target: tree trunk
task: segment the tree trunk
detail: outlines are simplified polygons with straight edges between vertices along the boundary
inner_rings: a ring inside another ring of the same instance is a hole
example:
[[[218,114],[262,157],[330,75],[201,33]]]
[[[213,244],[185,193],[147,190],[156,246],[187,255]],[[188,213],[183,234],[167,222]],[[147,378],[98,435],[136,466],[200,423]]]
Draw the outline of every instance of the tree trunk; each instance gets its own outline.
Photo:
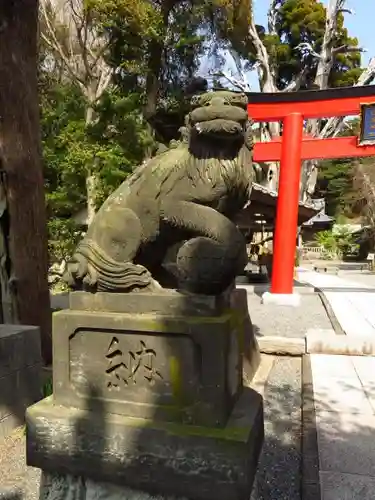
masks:
[[[170,13],[177,2],[176,0],[168,0],[161,3],[161,14],[163,21],[162,28],[164,32],[164,36],[159,39],[154,41],[151,45],[149,54],[146,81],[146,102],[143,111],[143,117],[148,122],[150,135],[153,135],[153,127],[151,121],[156,114],[161,82],[161,75],[164,62],[163,57],[164,55],[166,34],[168,29]],[[145,159],[150,159],[152,152],[152,148],[149,147],[145,155]]]
[[[96,207],[97,179],[97,175],[93,172],[88,172],[86,176],[86,185],[87,207],[87,225],[89,226],[92,222],[95,216],[96,212]]]
[[[89,226],[92,222],[95,216],[96,212],[96,200],[98,181],[98,177],[95,171],[95,157],[93,160],[93,165],[87,166],[87,170],[85,182],[86,184],[86,196],[87,218],[87,225]],[[93,124],[95,115],[93,107],[89,105],[86,111],[86,118],[85,120],[86,126]]]
[[[38,0],[0,0],[0,157],[5,171],[9,214],[9,247],[11,271],[14,282],[19,323],[39,326],[41,330],[43,356],[46,363],[50,363],[52,359],[51,340],[51,310],[47,275],[48,267],[47,227],[42,168],[38,96],[37,91],[37,60]]]

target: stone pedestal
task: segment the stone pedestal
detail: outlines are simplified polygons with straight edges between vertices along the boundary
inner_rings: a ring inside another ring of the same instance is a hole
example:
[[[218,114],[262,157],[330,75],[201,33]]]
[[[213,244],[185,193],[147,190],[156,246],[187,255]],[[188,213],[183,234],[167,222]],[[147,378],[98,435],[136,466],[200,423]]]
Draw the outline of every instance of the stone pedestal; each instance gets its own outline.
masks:
[[[53,328],[54,365],[53,369],[54,391],[52,396],[29,408],[27,412],[27,463],[48,472],[81,477],[153,493],[197,500],[248,500],[263,439],[263,422],[262,399],[257,393],[243,386],[243,368],[250,380],[259,362],[259,354],[248,314],[245,291],[237,290],[215,297],[204,297],[171,292],[156,294],[90,294],[76,291],[70,295],[70,309],[55,313]]]
[[[299,307],[301,304],[301,298],[299,294],[295,292],[288,294],[281,294],[273,293],[266,291],[262,296],[262,303],[268,305],[277,305],[284,306]]]

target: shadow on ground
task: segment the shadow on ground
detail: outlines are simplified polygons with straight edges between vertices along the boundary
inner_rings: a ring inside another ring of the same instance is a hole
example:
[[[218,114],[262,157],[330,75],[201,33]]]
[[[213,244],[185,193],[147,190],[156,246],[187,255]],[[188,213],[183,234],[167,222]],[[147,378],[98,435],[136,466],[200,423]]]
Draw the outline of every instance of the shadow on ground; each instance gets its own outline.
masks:
[[[316,431],[313,425],[302,430],[301,419],[301,409],[302,405],[301,392],[302,383],[301,372],[301,358],[276,358],[264,388],[265,438],[251,500],[302,500],[303,476],[308,468],[304,467],[302,452],[302,434],[304,442],[316,442]],[[108,452],[107,436],[114,433],[108,421],[106,403],[102,397],[102,389],[92,380],[88,388],[85,405],[86,410],[79,418],[72,420],[70,428],[66,430],[66,442],[56,442],[56,453],[48,456],[48,467],[52,470],[58,465],[61,473],[67,473],[66,459],[73,460],[78,466],[82,459],[77,451],[82,449],[86,452],[85,469],[93,468],[92,478],[76,478],[69,484],[61,476],[45,474],[43,481],[43,500],[67,500],[68,491],[75,491],[76,498],[88,499],[88,490],[93,487],[93,481],[97,480],[98,460],[102,471],[131,478],[138,473],[138,462],[130,457],[128,462],[118,466],[114,454]],[[373,432],[370,427],[360,423],[351,429],[343,430],[339,413],[333,413],[336,409],[333,403],[320,408],[320,411],[332,412],[332,425],[329,431],[330,438],[340,440],[344,454],[345,446],[349,446],[349,438],[354,431],[365,441],[372,440]],[[136,428],[128,438],[135,457],[150,438],[147,428]],[[150,493],[143,493],[137,496],[129,490],[127,500],[150,500],[161,497],[152,497],[153,489],[151,485]],[[172,356],[178,356],[182,354],[169,339],[165,338],[164,350]],[[153,472],[151,466],[143,480],[153,482]],[[194,498],[189,500],[205,500],[209,498],[203,491],[201,499]],[[317,467],[312,461],[310,452],[309,457],[311,470]],[[155,394],[156,405],[163,403]],[[121,437],[119,433],[119,446],[121,446]],[[2,497],[0,492],[0,500],[8,498]],[[5,494],[20,495],[10,492]],[[67,449],[72,450],[68,456]],[[253,324],[254,329],[259,328]],[[357,452],[352,449],[351,453]]]

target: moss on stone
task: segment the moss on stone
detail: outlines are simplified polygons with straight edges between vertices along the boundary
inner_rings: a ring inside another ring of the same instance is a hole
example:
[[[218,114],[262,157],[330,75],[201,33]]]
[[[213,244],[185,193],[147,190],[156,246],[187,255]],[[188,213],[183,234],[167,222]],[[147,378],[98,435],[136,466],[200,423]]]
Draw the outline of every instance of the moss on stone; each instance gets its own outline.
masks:
[[[184,325],[192,325],[223,324],[231,321],[231,313],[226,313],[219,316],[201,316],[197,317],[191,316],[174,316],[172,321],[168,316],[156,315],[153,317],[150,315],[131,315],[133,321],[136,320],[142,326],[142,330],[152,332],[156,331],[159,333],[176,333],[176,324],[182,325],[182,328],[179,328],[180,332],[182,330]]]
[[[167,433],[179,436],[197,436],[216,439],[231,442],[246,442],[252,427],[247,426],[229,427],[219,428],[176,423],[172,422],[160,422],[152,420],[134,417],[118,416],[112,414],[112,418],[120,418],[124,426],[142,429],[148,428],[163,431]],[[44,418],[47,414],[49,420],[60,419],[62,407],[53,405],[53,396],[50,396],[35,404],[27,409],[28,420],[37,421],[38,418]],[[69,408],[70,419],[78,422],[86,419],[86,414],[90,411],[79,409]],[[86,421],[90,421],[92,417],[88,416]]]

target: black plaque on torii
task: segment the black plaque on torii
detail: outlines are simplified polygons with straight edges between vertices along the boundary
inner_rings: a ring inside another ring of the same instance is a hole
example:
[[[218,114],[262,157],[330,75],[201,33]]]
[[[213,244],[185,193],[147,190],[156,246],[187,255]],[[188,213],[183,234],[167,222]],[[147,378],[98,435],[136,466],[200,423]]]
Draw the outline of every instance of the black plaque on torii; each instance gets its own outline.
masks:
[[[360,119],[360,129],[358,145],[363,146],[375,145],[375,102],[371,103],[361,104]]]

